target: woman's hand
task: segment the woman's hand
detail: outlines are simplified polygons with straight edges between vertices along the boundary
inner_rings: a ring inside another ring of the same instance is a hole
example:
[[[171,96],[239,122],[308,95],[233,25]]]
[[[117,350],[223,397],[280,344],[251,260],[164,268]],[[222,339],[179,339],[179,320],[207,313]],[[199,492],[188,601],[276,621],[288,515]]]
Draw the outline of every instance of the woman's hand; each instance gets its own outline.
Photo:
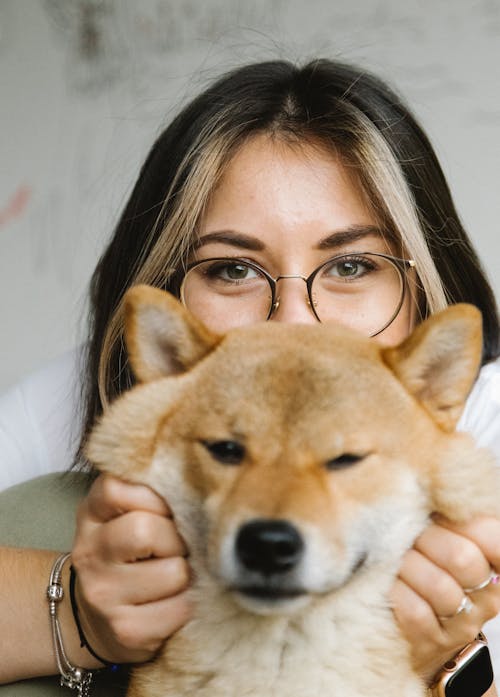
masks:
[[[480,585],[488,579],[492,569],[500,570],[500,520],[489,517],[481,517],[462,525],[455,525],[444,519],[436,517],[406,554],[393,590],[394,613],[402,632],[410,644],[415,668],[429,683],[445,662],[455,655],[461,648],[475,638],[485,622],[500,613],[500,584],[490,583],[484,588],[464,594],[464,590]],[[466,595],[471,601],[470,610],[456,613]]]
[[[101,475],[94,483],[88,495],[79,507],[72,562],[77,573],[76,596],[82,626],[87,640],[97,654],[108,661],[120,663],[145,661],[152,657],[166,638],[182,626],[190,618],[190,609],[186,594],[190,573],[186,558],[187,550],[177,531],[167,504],[148,487],[126,483],[108,475]]]

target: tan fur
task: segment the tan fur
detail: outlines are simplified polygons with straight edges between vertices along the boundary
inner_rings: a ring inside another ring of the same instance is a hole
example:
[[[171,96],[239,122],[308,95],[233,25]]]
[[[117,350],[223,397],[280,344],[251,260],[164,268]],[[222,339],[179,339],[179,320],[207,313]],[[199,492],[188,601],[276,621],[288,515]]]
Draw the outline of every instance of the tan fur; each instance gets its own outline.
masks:
[[[180,532],[188,544],[195,578],[192,590],[196,617],[171,638],[154,661],[133,670],[129,697],[334,697],[423,697],[425,690],[411,668],[407,646],[398,631],[386,598],[403,554],[424,526],[432,510],[459,521],[481,513],[497,513],[498,474],[488,454],[476,448],[470,436],[453,431],[480,364],[481,324],[478,310],[466,305],[452,307],[426,321],[400,347],[388,348],[335,325],[283,325],[271,323],[236,329],[221,337],[208,332],[169,295],[141,285],[129,291],[127,301],[127,338],[134,372],[143,382],[113,403],[91,435],[86,454],[97,467],[136,482],[146,482],[170,502]],[[294,581],[305,591],[299,598],[274,604],[247,598],[227,587],[240,583],[242,573],[234,558],[234,540],[240,525],[257,518],[292,522],[305,541],[305,551]],[[241,443],[246,451],[240,464],[219,463],[203,443],[229,440]],[[326,466],[345,452],[362,456],[360,461],[338,470]]]

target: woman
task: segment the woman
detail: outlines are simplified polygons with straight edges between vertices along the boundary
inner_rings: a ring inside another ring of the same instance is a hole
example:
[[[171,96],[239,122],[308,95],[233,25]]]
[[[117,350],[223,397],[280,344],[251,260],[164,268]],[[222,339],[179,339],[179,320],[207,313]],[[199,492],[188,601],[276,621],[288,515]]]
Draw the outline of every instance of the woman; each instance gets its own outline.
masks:
[[[150,283],[180,294],[187,306],[217,329],[266,318],[276,321],[344,321],[386,343],[398,343],[421,318],[451,302],[468,301],[480,307],[484,318],[484,366],[460,425],[491,447],[500,446],[499,428],[491,417],[499,408],[491,394],[498,382],[498,368],[491,363],[499,354],[498,318],[493,295],[456,212],[444,177],[428,140],[396,95],[377,79],[351,66],[319,59],[300,69],[282,61],[250,65],[228,74],[189,104],[158,139],[147,159],[113,237],[94,274],[91,287],[92,317],[85,381],[85,416],[79,459],[89,430],[104,406],[133,383],[125,358],[122,337],[122,301],[125,290],[134,283]],[[106,478],[97,479],[79,509],[72,561],[76,571],[76,599],[85,640],[94,654],[80,644],[68,604],[61,604],[60,617],[65,645],[73,663],[90,669],[102,665],[95,656],[118,663],[148,660],[164,640],[187,620],[190,611],[185,595],[189,574],[186,551],[169,516],[168,505],[148,490]],[[411,646],[416,667],[430,684],[443,663],[456,654],[500,608],[500,590],[490,581],[490,568],[500,569],[500,521],[482,518],[458,529],[442,521],[433,521],[406,556],[393,592],[394,613]],[[55,673],[45,607],[39,598],[55,553],[4,551],[5,564],[13,562],[4,594],[14,637],[0,663],[0,682]],[[209,274],[227,284],[251,278],[276,286],[279,302],[249,313],[228,299],[222,308],[196,303],[196,280]],[[334,302],[318,310],[316,290],[306,293],[303,281],[319,268],[312,287],[325,272],[353,280],[379,267],[384,264],[384,278],[392,278],[390,294],[382,284],[345,312]],[[18,608],[30,608],[29,619],[19,621]],[[464,612],[464,588],[472,600]]]

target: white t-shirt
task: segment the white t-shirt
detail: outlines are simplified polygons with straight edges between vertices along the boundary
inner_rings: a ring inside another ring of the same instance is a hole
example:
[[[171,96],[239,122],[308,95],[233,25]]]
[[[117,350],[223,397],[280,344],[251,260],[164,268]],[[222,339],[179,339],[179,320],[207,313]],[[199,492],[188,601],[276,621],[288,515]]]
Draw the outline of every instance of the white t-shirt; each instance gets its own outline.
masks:
[[[79,351],[72,351],[50,364],[44,369],[29,376],[0,397],[0,490],[17,483],[49,472],[67,470],[72,463],[79,436],[79,379],[80,372]],[[500,361],[483,367],[468,400],[458,426],[460,430],[471,432],[480,446],[488,447],[493,451],[500,466]],[[500,616],[488,623],[485,628],[488,637],[496,675],[500,677]]]
[[[0,396],[0,491],[10,486],[47,473],[68,470],[72,464],[79,439],[80,418],[79,400],[80,351],[74,349],[50,363],[43,369],[32,374]]]

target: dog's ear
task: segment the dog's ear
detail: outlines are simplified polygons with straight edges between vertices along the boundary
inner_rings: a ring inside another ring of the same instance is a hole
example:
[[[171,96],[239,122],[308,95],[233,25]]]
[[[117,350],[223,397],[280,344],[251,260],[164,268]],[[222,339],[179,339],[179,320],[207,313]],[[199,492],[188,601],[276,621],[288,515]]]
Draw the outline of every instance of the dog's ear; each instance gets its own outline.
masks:
[[[444,430],[450,431],[455,428],[480,367],[482,351],[482,317],[478,309],[469,304],[458,304],[449,307],[426,320],[399,346],[383,350],[384,359],[405,386],[425,407]]]
[[[186,371],[212,350],[220,341],[222,337],[210,331],[186,309],[170,293],[145,285],[137,285],[128,290],[125,296],[125,339],[132,369],[139,382],[147,382]]]

